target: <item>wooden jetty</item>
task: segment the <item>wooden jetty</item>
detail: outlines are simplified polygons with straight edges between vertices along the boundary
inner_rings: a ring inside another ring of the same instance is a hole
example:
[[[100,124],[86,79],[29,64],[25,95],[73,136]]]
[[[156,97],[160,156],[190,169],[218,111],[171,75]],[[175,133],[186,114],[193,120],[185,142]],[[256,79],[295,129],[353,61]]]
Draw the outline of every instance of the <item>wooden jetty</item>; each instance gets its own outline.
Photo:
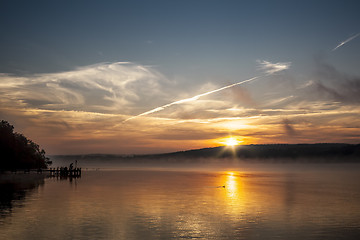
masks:
[[[81,168],[76,168],[58,167],[56,168],[49,168],[48,170],[50,174],[50,176],[56,176],[73,177],[80,177],[81,175]]]
[[[82,172],[81,168],[76,168],[60,167],[56,167],[58,168],[40,169],[14,169],[9,172],[14,173],[28,173],[35,172],[39,174],[45,173],[49,173],[49,176],[52,177],[73,177],[78,178],[76,177],[81,177],[81,172]]]

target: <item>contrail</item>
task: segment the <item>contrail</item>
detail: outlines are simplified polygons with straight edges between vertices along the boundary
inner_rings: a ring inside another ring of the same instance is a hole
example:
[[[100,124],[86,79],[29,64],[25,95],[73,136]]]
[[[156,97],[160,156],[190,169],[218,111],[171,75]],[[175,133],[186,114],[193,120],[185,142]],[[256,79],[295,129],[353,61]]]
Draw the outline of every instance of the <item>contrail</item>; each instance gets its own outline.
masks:
[[[345,44],[354,39],[360,35],[360,33],[357,33],[357,34],[347,39],[339,44],[333,49],[331,50],[334,51]]]
[[[291,64],[291,62],[284,62],[272,63],[268,61],[262,61],[258,60],[258,63],[262,65],[261,69],[264,70],[267,74],[262,76],[258,76],[239,82],[229,85],[225,86],[221,88],[197,95],[193,97],[180,100],[161,106],[146,112],[140,114],[129,118],[123,121],[123,123],[138,117],[143,116],[157,112],[162,110],[173,105],[175,105],[193,101],[197,100],[201,97],[209,95],[229,88],[246,83],[252,81],[261,77],[268,76],[281,71],[285,70],[289,68]]]
[[[123,121],[124,122],[131,120],[138,117],[143,116],[160,111],[170,106],[180,104],[197,100],[201,97],[209,95],[226,89],[252,81],[261,77],[262,76],[258,76],[246,80],[229,85],[218,89],[214,90],[201,94],[197,95],[193,97],[180,100],[161,106],[146,112],[140,114],[129,118]]]

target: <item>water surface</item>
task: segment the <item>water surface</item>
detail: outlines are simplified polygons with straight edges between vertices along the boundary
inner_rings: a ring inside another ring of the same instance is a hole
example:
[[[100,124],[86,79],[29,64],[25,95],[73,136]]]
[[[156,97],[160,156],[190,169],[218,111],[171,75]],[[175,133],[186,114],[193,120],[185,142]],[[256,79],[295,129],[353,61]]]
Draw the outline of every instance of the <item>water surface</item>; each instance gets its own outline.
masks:
[[[37,180],[28,189],[20,188],[23,192],[22,197],[12,197],[11,204],[2,206],[0,221],[0,239],[218,239],[360,239],[360,178],[359,171],[352,169],[319,170],[313,171],[266,171],[262,168],[258,171],[225,170],[213,171],[191,171],[168,169],[156,170],[152,169],[84,171],[81,178],[71,179],[44,178],[43,182]],[[13,187],[14,192],[19,190]]]

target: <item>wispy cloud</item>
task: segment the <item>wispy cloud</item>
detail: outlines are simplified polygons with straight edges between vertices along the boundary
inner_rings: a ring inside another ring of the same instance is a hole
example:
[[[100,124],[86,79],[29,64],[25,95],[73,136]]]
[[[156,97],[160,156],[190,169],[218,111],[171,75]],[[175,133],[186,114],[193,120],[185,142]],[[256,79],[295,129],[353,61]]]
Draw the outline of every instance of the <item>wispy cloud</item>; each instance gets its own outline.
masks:
[[[297,133],[294,127],[293,126],[291,121],[287,119],[284,119],[283,122],[283,126],[285,131],[288,136],[293,136],[297,134]]]
[[[195,101],[202,97],[228,89],[245,83],[253,81],[261,77],[262,76],[257,76],[252,78],[235,83],[210,91],[200,94],[197,95],[190,98],[183,99],[169,103],[137,115],[124,120],[124,122],[134,119],[138,117],[144,116],[157,112],[161,111],[173,105],[176,105],[185,103]],[[291,63],[273,63],[266,61],[258,61],[258,63],[262,65],[262,69],[269,75],[288,69],[290,67]]]
[[[166,78],[153,68],[126,62],[117,62],[115,63],[103,63],[79,68],[71,71],[56,73],[40,74],[36,74],[24,76],[16,76],[5,74],[0,74],[0,102],[4,105],[11,105],[18,104],[24,107],[55,110],[73,110],[106,113],[117,113],[130,114],[134,105],[144,105],[146,108],[146,103],[156,95],[160,96],[165,92],[163,88],[167,82]]]
[[[356,38],[360,35],[360,33],[357,33],[357,34],[349,38],[344,41],[343,41],[340,43],[334,48],[333,47],[332,51],[338,50],[337,49],[342,46]]]
[[[317,62],[317,70],[315,74],[316,81],[310,86],[315,93],[318,98],[322,97],[328,101],[335,101],[340,103],[344,105],[358,105],[360,102],[360,77],[344,73],[338,70],[333,66],[328,64],[321,61],[322,62]]]
[[[343,74],[328,66],[320,66],[317,74],[298,78],[289,74],[272,74],[289,68],[290,63],[273,63],[266,61],[260,61],[264,71],[263,75],[221,87],[214,81],[192,87],[192,92],[187,92],[153,68],[131,63],[105,63],[79,68],[69,72],[17,76],[6,74],[0,74],[0,118],[8,120],[15,125],[17,131],[21,132],[38,143],[51,154],[103,152],[112,153],[143,153],[162,152],[214,146],[218,144],[217,140],[231,133],[242,137],[244,143],[319,142],[347,142],[358,143],[360,131],[359,125],[360,111],[358,106],[359,96],[359,78]],[[147,117],[124,123],[121,122],[138,112],[144,112],[141,116],[157,112],[156,118]],[[179,96],[179,101],[172,101],[173,96]],[[165,101],[169,104],[160,104]]]
[[[162,110],[173,105],[181,104],[198,100],[200,98],[217,92],[233,87],[239,85],[252,81],[259,78],[260,77],[254,77],[243,81],[232,84],[221,88],[210,91],[197,95],[193,97],[180,100],[161,106],[146,112],[140,114],[129,118],[124,121],[125,122],[141,116],[149,115],[149,114],[157,112]]]
[[[260,68],[260,69],[264,70],[267,74],[273,74],[277,72],[283,71],[289,69],[291,65],[291,62],[284,62],[272,63],[268,61],[262,60],[258,60],[257,62],[261,65]]]

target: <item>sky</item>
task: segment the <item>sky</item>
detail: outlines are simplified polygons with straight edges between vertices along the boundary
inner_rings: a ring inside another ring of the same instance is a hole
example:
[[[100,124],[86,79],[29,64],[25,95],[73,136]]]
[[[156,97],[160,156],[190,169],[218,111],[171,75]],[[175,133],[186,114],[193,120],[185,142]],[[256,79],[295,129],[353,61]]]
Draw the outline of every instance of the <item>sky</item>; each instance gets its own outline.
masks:
[[[304,143],[322,143],[327,142],[360,143],[360,1],[230,1],[224,0],[132,1],[0,0],[0,119],[8,121],[20,132],[40,145],[49,154],[79,154],[94,153],[137,154],[160,153],[225,145],[230,137],[239,144]]]

